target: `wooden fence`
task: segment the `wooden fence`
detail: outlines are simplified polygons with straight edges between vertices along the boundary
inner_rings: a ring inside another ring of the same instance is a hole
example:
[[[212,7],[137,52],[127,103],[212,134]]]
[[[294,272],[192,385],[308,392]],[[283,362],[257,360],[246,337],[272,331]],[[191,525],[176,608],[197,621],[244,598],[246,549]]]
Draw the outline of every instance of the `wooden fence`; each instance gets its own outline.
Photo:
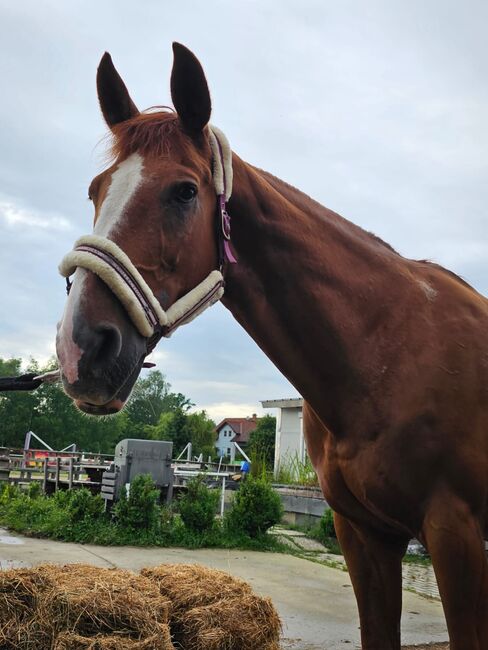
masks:
[[[50,494],[59,489],[68,489],[85,487],[96,493],[100,491],[103,473],[113,461],[113,456],[97,454],[84,454],[77,452],[70,453],[64,452],[44,452],[36,457],[19,450],[0,448],[0,481],[21,486],[27,486],[35,482],[40,483],[43,493]]]

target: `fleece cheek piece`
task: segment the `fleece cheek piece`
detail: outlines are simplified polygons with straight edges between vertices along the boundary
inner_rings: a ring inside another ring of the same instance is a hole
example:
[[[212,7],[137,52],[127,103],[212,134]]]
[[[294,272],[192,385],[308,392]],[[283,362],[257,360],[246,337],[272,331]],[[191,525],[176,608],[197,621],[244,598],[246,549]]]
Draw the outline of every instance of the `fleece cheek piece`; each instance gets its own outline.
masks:
[[[93,235],[87,235],[76,241],[74,250],[64,257],[59,266],[61,276],[68,277],[79,267],[92,271],[109,287],[123,305],[135,326],[143,337],[149,338],[159,331],[167,338],[178,327],[190,321],[220,299],[224,292],[224,280],[220,271],[214,270],[196,287],[174,303],[167,311],[163,310],[150,288],[126,254],[111,240]]]

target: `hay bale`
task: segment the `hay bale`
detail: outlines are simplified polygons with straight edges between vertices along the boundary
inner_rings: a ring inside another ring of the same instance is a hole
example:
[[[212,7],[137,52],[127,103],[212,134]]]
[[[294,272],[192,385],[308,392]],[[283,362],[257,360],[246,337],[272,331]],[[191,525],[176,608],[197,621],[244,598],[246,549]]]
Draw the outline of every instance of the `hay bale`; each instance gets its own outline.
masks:
[[[155,584],[148,579],[126,571],[111,569],[102,569],[86,565],[68,565],[63,567],[48,565],[42,565],[33,569],[11,570],[0,574],[0,593],[11,602],[8,613],[0,623],[0,647],[10,650],[49,650],[56,647],[74,649],[94,648],[106,650],[146,649],[173,650],[168,624],[169,601],[163,597]]]
[[[159,624],[168,622],[169,601],[163,597],[150,580],[130,572],[114,569],[101,569],[87,565],[72,565],[64,567],[45,566],[44,570],[52,580],[52,588],[44,591],[38,605],[38,609],[43,611],[48,619],[61,622],[62,629],[76,629],[88,635],[115,632],[138,638],[151,635],[159,630]]]
[[[194,650],[238,650],[244,647],[250,650],[269,650],[277,644],[281,629],[280,621],[270,599],[260,597],[251,594],[243,598],[239,597],[215,602],[210,605],[194,608],[182,615],[181,620],[185,641],[185,647]]]
[[[171,600],[172,606],[170,626],[175,642],[179,643],[184,650],[242,650],[278,650],[281,622],[271,600],[254,594],[249,584],[224,572],[197,565],[177,564],[168,564],[142,570],[140,574],[153,580],[158,584],[161,594]]]
[[[195,564],[164,564],[154,567],[141,569],[141,575],[148,578],[157,583],[161,594],[170,600],[173,614],[180,611],[186,611],[194,607],[210,604],[214,602],[240,595],[245,596],[253,593],[249,584],[222,571]]]
[[[23,615],[29,615],[35,606],[37,595],[45,588],[49,586],[50,580],[46,575],[33,569],[11,569],[4,571],[0,571],[0,626],[5,625],[14,616],[19,617]]]
[[[54,646],[53,650],[167,650],[172,647],[168,625],[161,625],[159,630],[156,634],[140,641],[113,636],[105,636],[99,635],[90,637],[82,636],[72,633],[63,633],[59,635]]]
[[[18,569],[0,572],[0,649],[5,650],[174,650],[171,633],[180,650],[279,650],[280,620],[270,600],[254,595],[249,584],[226,573],[197,565],[175,564],[146,569],[139,575],[126,571],[82,565],[53,566],[44,565],[31,569]]]

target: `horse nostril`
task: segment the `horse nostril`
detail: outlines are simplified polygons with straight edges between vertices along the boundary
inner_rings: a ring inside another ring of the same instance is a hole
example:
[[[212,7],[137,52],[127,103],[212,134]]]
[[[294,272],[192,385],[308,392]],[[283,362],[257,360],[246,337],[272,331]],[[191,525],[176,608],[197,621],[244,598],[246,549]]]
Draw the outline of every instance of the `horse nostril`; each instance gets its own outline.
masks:
[[[113,325],[108,324],[104,324],[97,327],[94,331],[92,344],[87,351],[90,358],[90,363],[95,367],[105,365],[119,356],[122,348],[122,337],[118,328]]]

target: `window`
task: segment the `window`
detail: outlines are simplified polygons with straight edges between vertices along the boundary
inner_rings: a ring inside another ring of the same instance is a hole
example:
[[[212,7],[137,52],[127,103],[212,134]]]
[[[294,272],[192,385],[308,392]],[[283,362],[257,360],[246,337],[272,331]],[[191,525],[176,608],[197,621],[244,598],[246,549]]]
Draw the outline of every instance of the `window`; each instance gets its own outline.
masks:
[[[229,448],[227,448],[227,454],[229,457],[231,453],[231,449]]]

